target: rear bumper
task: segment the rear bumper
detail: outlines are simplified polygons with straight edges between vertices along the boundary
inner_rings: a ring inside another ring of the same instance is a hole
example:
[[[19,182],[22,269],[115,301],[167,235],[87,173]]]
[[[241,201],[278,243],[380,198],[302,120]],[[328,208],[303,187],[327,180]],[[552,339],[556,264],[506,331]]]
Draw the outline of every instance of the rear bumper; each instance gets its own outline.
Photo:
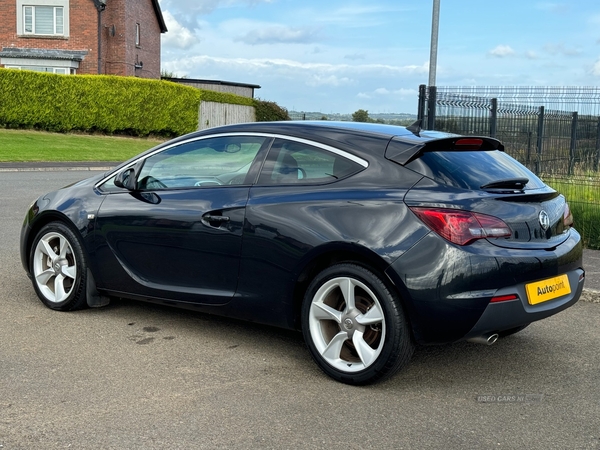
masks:
[[[583,289],[582,247],[579,234],[572,229],[567,239],[553,250],[533,249],[507,249],[498,247],[482,240],[466,247],[455,246],[434,233],[430,233],[390,265],[386,273],[397,288],[409,318],[415,340],[420,344],[449,343],[517,327],[548,317],[565,309],[577,302]],[[525,289],[526,284],[558,276],[568,274],[571,293],[562,297],[533,305],[529,305]],[[519,300],[489,303],[494,296],[517,294]]]
[[[489,303],[478,321],[463,339],[466,339],[504,331],[546,318],[559,312],[575,304],[580,298],[584,283],[584,269],[576,269],[567,273],[572,293],[559,298],[534,305],[528,303],[525,284],[505,288],[496,292],[496,296],[516,294],[520,297],[514,300],[496,303]]]

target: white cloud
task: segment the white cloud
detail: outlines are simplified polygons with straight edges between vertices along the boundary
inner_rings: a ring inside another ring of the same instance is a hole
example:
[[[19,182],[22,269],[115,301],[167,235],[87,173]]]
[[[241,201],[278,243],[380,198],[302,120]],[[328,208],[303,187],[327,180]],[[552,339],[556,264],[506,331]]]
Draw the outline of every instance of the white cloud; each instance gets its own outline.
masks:
[[[188,29],[180,24],[169,11],[163,11],[163,16],[168,30],[169,31],[162,36],[162,44],[166,47],[185,49],[189,48],[201,40]]]
[[[337,87],[345,85],[350,85],[354,83],[352,79],[347,77],[339,77],[333,74],[329,75],[325,74],[313,74],[307,79],[306,84],[308,86],[315,87],[324,86],[328,86]]]
[[[552,55],[576,56],[581,55],[581,50],[567,47],[564,44],[561,43],[557,44],[547,44],[544,46],[544,50]]]
[[[527,51],[525,54],[525,56],[527,59],[534,60],[538,59],[540,57],[533,51]]]
[[[319,29],[313,28],[290,28],[282,26],[270,26],[252,30],[242,35],[237,36],[233,41],[242,42],[250,45],[271,44],[303,44],[315,42],[319,40]]]
[[[176,10],[185,14],[194,13],[205,14],[209,14],[220,8],[229,8],[243,5],[254,6],[261,3],[272,3],[274,0],[159,0],[160,5],[163,12],[166,10]]]
[[[534,6],[538,9],[544,11],[556,13],[562,13],[569,10],[569,5],[565,3],[549,2],[539,2]]]
[[[391,92],[388,89],[384,88],[379,88],[375,90],[374,93],[380,95],[387,95]]]
[[[504,57],[511,56],[515,54],[515,52],[510,46],[506,45],[499,45],[493,49],[488,52],[492,56],[501,58]]]
[[[598,59],[594,65],[592,69],[592,73],[595,77],[596,76],[600,77],[600,59]]]
[[[377,88],[370,94],[364,94],[372,98],[372,94],[380,96],[392,96],[399,97],[414,96],[418,95],[418,91],[414,89],[405,89],[403,88],[394,90],[390,90],[386,88]]]

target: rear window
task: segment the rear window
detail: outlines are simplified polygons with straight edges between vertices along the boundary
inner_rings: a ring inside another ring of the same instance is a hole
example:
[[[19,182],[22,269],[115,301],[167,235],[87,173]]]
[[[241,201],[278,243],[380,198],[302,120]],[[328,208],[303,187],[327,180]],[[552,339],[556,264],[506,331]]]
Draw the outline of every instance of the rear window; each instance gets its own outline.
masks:
[[[532,172],[513,158],[502,151],[495,150],[493,151],[447,151],[425,152],[418,158],[408,163],[406,167],[442,183],[459,188],[479,190],[481,186],[502,180],[521,178],[527,178],[529,181],[524,189],[537,189],[545,186],[543,182]]]

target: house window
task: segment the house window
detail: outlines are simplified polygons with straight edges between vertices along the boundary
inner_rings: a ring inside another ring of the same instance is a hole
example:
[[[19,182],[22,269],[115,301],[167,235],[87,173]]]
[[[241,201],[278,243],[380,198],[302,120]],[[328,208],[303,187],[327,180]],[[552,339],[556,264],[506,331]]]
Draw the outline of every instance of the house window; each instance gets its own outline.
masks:
[[[45,35],[55,35],[62,36],[65,34],[64,29],[64,8],[61,6],[23,6],[23,28],[24,34]]]
[[[57,67],[35,66],[8,66],[8,65],[4,67],[8,69],[25,70],[44,72],[58,74],[65,74],[63,75],[71,74],[76,74],[76,69],[65,67]]]
[[[135,33],[136,31],[135,40],[135,44],[138,48],[140,45],[140,24],[138,23],[136,23],[136,28]]]

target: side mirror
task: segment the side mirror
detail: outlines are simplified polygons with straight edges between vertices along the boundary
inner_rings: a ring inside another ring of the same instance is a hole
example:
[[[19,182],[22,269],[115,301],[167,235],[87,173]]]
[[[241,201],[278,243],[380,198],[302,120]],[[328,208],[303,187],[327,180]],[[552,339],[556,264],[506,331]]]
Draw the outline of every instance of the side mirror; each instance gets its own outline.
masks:
[[[118,187],[127,189],[131,191],[136,191],[136,181],[135,172],[134,168],[130,167],[119,172],[116,176],[114,180],[114,184]]]

